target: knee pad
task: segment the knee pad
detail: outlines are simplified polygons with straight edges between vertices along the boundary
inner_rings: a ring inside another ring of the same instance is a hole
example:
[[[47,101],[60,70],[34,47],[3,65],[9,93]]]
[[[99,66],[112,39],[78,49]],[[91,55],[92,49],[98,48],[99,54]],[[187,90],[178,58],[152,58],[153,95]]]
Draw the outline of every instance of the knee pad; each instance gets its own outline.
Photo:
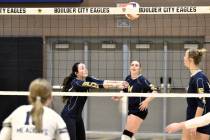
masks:
[[[121,140],[132,140],[133,134],[133,133],[125,129],[123,132],[123,135],[121,136]]]
[[[132,140],[129,136],[125,135],[122,135],[121,138],[121,140]]]
[[[136,140],[134,136],[130,139],[132,140]]]

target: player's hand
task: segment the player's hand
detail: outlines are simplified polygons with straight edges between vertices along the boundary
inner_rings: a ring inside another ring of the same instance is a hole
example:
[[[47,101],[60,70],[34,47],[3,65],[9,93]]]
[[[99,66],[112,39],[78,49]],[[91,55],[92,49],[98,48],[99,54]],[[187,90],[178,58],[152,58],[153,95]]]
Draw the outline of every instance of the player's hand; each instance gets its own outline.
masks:
[[[149,102],[145,100],[138,105],[140,105],[139,108],[141,111],[147,110],[149,105]]]
[[[193,129],[189,129],[190,133],[190,135],[195,136],[196,136],[197,130],[197,128],[191,128]]]
[[[173,124],[169,124],[165,129],[166,132],[169,133],[173,133],[178,131],[182,129],[182,124],[180,123],[171,123]]]
[[[121,96],[114,96],[113,95],[112,100],[117,101],[118,101],[123,97]]]
[[[121,81],[117,83],[117,88],[119,89],[123,89],[128,88],[129,85],[127,81]]]
[[[129,87],[129,83],[127,81],[123,81],[122,85],[123,83],[123,89],[128,88]]]

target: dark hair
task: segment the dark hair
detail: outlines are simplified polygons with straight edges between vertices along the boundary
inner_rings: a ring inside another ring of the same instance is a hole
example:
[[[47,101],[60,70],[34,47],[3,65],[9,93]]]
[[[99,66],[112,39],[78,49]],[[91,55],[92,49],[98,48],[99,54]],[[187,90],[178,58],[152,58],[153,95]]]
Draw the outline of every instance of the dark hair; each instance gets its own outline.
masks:
[[[77,77],[75,73],[78,72],[78,65],[81,63],[79,62],[75,63],[72,67],[72,71],[70,75],[70,76],[65,77],[63,81],[63,85],[62,83],[63,86],[62,91],[65,92],[69,91],[69,90],[71,87],[71,82]],[[62,98],[64,103],[68,98],[68,96],[63,96]]]
[[[203,54],[206,52],[206,49],[202,48],[203,49],[189,49],[188,51],[188,55],[190,59],[191,57],[196,65],[197,65],[201,62]]]

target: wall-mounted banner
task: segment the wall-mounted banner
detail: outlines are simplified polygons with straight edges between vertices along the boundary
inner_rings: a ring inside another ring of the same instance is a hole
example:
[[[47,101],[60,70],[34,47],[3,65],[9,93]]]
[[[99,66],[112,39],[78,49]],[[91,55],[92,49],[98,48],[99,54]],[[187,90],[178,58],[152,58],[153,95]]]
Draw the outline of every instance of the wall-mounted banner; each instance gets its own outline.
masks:
[[[210,6],[177,6],[175,7],[142,7],[135,9],[128,8],[122,7],[69,7],[41,8],[0,8],[0,15],[116,15],[135,14],[210,14]]]

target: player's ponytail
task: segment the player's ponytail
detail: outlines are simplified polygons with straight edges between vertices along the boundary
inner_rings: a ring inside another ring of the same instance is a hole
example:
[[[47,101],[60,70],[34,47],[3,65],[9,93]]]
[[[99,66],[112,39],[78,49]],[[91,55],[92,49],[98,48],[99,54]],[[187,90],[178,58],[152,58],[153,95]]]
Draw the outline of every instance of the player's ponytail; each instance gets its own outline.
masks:
[[[192,58],[195,64],[196,65],[197,65],[201,62],[203,54],[207,51],[205,48],[200,48],[202,49],[190,49],[188,50],[189,54],[189,58]]]
[[[34,106],[33,107],[31,111],[32,120],[34,125],[35,125],[36,130],[38,133],[42,132],[42,119],[44,110],[43,106],[46,104],[48,99],[51,98],[52,87],[51,86],[48,81],[47,81],[43,79],[37,79],[31,82],[29,89],[30,93],[29,98],[30,103]]]
[[[43,106],[41,102],[41,98],[42,97],[38,96],[37,95],[35,103],[33,105],[33,109],[31,110],[32,120],[35,125],[37,132],[42,132],[42,118],[43,110]]]
[[[201,56],[201,57],[208,51],[204,48],[200,48],[202,49],[198,49],[199,56]]]

